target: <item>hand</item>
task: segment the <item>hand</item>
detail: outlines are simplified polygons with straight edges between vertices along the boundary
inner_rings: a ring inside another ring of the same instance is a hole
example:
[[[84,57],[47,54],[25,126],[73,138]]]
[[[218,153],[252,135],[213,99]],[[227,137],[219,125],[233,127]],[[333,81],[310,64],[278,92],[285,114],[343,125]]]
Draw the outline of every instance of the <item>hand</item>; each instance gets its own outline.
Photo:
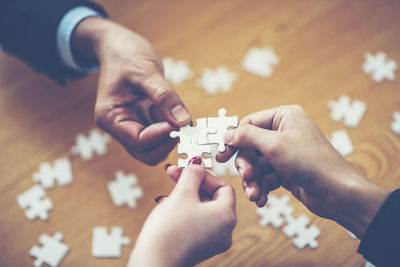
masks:
[[[168,198],[163,199],[153,210],[147,219],[138,238],[134,249],[132,253],[129,266],[191,266],[229,249],[232,243],[232,232],[236,224],[235,197],[233,189],[228,185],[205,171],[203,166],[195,165],[190,165],[182,170],[174,165],[167,169],[168,175],[178,183]],[[212,197],[201,201],[200,194],[203,189]]]
[[[308,208],[317,215],[334,220],[341,224],[359,237],[362,237],[367,227],[387,196],[387,192],[370,182],[350,164],[335,150],[326,137],[307,115],[300,106],[282,106],[277,108],[266,110],[248,115],[240,122],[238,128],[227,132],[225,140],[229,147],[225,153],[217,155],[217,161],[227,161],[239,147],[239,151],[236,161],[236,165],[243,179],[243,186],[248,198],[259,206],[265,205],[268,193],[282,186],[288,190]]]
[[[136,158],[150,165],[154,165],[165,159],[170,151],[175,147],[177,140],[169,138],[169,133],[178,126],[187,125],[191,120],[190,115],[178,95],[164,79],[162,60],[153,46],[142,37],[127,29],[113,22],[98,18],[88,18],[78,25],[72,40],[72,45],[77,53],[78,57],[90,61],[98,60],[100,64],[100,74],[95,111],[95,118],[98,126],[108,132],[115,138]]]

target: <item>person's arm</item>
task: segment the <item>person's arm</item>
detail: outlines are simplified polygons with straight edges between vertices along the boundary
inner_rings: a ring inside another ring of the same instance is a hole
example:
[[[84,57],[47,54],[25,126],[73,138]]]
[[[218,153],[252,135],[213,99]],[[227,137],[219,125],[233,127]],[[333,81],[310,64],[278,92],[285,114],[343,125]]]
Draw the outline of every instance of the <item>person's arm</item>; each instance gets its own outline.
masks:
[[[104,10],[93,2],[78,0],[43,0],[37,1],[18,0],[14,2],[0,5],[7,9],[6,16],[0,18],[0,42],[4,49],[32,65],[36,70],[44,72],[51,77],[62,83],[68,78],[83,75],[94,66],[100,64],[100,74],[95,112],[96,124],[109,133],[121,143],[132,156],[149,165],[155,165],[166,158],[178,141],[169,137],[169,133],[179,126],[183,126],[191,122],[191,116],[178,94],[165,80],[162,60],[155,48],[145,39],[129,29],[111,21],[100,17],[105,16]]]
[[[129,267],[140,267],[144,266],[161,267],[169,267],[192,266],[204,260],[229,249],[232,243],[232,232],[236,224],[235,197],[233,189],[227,184],[205,171],[204,166],[190,165],[182,170],[176,166],[168,166],[167,173],[177,184],[169,196],[164,198],[153,210],[148,217],[137,240],[130,258]],[[209,193],[208,197],[204,198],[204,192]],[[203,196],[200,187],[204,190]]]
[[[391,240],[398,240],[400,230],[398,193],[394,193],[383,206],[390,192],[371,182],[359,172],[336,151],[323,133],[299,106],[282,106],[248,115],[240,122],[238,128],[228,131],[224,138],[228,145],[227,150],[224,154],[217,154],[217,160],[226,161],[239,149],[236,165],[243,180],[243,188],[248,198],[259,206],[265,205],[268,193],[282,186],[288,190],[311,211],[319,216],[333,220],[342,225],[362,240],[360,251],[371,263],[382,263],[381,258],[396,259],[397,246]],[[391,234],[385,231],[392,231],[393,236],[386,244],[385,237]],[[395,263],[400,267],[400,262],[398,258]],[[371,251],[380,246],[379,251]],[[376,237],[381,234],[385,236]]]
[[[65,15],[71,10],[77,7],[87,7],[95,11],[99,14],[106,16],[105,10],[94,2],[82,0],[64,0],[60,1],[46,0],[28,1],[30,0],[6,0],[0,2],[0,44],[5,51],[19,58],[30,65],[37,71],[45,74],[60,83],[64,84],[68,78],[80,77],[81,73],[75,71],[65,66],[60,57],[59,50],[57,44],[57,34],[60,23]]]

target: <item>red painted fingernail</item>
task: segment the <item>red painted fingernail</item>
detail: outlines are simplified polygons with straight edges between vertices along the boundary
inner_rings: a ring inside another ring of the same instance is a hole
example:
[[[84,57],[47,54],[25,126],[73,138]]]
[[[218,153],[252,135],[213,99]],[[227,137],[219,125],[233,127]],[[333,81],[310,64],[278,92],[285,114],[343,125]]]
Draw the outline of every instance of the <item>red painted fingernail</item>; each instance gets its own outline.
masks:
[[[196,156],[192,158],[191,158],[188,163],[188,165],[194,164],[199,165],[201,165],[202,161],[202,157],[200,156]]]
[[[162,198],[169,197],[166,195],[160,195],[158,196],[154,199],[156,203],[159,203],[160,202]]]
[[[165,171],[166,170],[171,166],[173,165],[169,163],[166,163],[164,166]]]

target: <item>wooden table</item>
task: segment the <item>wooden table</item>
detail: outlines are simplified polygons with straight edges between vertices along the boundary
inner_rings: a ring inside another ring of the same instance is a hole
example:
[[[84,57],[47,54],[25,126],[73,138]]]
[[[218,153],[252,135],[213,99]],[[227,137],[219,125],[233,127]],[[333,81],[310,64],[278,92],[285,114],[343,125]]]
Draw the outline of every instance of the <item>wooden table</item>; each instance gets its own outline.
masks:
[[[243,116],[252,112],[284,104],[301,104],[328,136],[333,130],[346,129],[355,147],[355,153],[347,158],[373,181],[389,189],[400,187],[400,136],[390,132],[393,111],[400,110],[400,94],[399,81],[377,84],[361,70],[365,52],[383,51],[400,64],[400,1],[251,1],[235,0],[213,1],[169,1],[163,0],[145,1],[101,0],[101,4],[108,10],[112,18],[148,38],[158,49],[162,55],[187,60],[195,76],[176,88],[195,118],[217,115],[218,108],[225,107],[229,114]],[[36,244],[41,233],[53,234],[57,231],[63,232],[65,242],[71,249],[61,266],[122,266],[126,264],[134,242],[146,217],[155,205],[153,197],[168,193],[175,185],[166,176],[162,166],[149,167],[130,157],[116,141],[112,141],[107,154],[88,161],[75,157],[71,158],[75,181],[71,186],[57,187],[46,192],[56,206],[49,214],[49,222],[27,221],[15,198],[33,185],[32,174],[36,172],[40,163],[70,156],[70,150],[78,133],[86,133],[94,127],[93,114],[97,80],[97,73],[62,87],[33,71],[17,60],[2,53],[0,57],[0,142],[2,150],[0,157],[0,252],[0,266],[31,266],[33,261],[28,255],[29,248]],[[241,189],[239,178],[225,177],[236,189],[238,200],[238,224],[234,232],[234,244],[229,251],[205,262],[199,266],[363,266],[365,261],[356,252],[359,242],[350,238],[347,231],[333,222],[314,216],[295,199],[290,202],[295,208],[295,215],[307,214],[321,230],[318,249],[298,251],[279,229],[259,227],[254,205],[247,201]],[[120,259],[106,260],[92,258],[90,251],[93,226],[122,226],[125,234],[133,240],[132,245],[123,248],[123,255]],[[114,207],[106,190],[106,183],[113,179],[117,170],[135,173],[145,194],[136,209]],[[365,102],[369,107],[359,126],[355,130],[329,119],[328,101],[337,99],[342,93]],[[263,47],[267,45],[273,46],[281,61],[271,77],[266,80],[245,72],[240,65],[247,50],[254,46]],[[209,96],[195,84],[203,69],[223,65],[239,75],[230,92]],[[175,150],[167,162],[176,162],[177,158]],[[281,188],[275,195],[285,194]]]

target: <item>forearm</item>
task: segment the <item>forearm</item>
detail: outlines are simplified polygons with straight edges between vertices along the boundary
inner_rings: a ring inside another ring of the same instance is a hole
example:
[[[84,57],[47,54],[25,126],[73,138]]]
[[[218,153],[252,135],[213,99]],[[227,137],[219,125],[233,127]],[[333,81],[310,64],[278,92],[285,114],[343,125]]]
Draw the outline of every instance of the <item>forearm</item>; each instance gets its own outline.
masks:
[[[355,171],[345,178],[344,186],[341,188],[341,192],[337,195],[337,199],[330,199],[330,208],[332,211],[332,216],[331,218],[353,233],[360,239],[362,239],[366,230],[388,196],[389,192],[382,188],[365,179],[362,175]]]
[[[81,22],[75,30],[72,39],[72,48],[78,58],[80,58],[86,61],[96,61],[100,63],[104,62],[108,59],[124,56],[125,50],[124,51],[125,44],[138,51],[143,47],[147,47],[151,45],[144,38],[125,27],[109,20],[96,17],[92,17]],[[148,55],[144,52],[140,55],[144,58],[152,58],[153,54]],[[159,55],[156,51],[152,49],[150,52]],[[132,56],[131,54],[125,56]]]

